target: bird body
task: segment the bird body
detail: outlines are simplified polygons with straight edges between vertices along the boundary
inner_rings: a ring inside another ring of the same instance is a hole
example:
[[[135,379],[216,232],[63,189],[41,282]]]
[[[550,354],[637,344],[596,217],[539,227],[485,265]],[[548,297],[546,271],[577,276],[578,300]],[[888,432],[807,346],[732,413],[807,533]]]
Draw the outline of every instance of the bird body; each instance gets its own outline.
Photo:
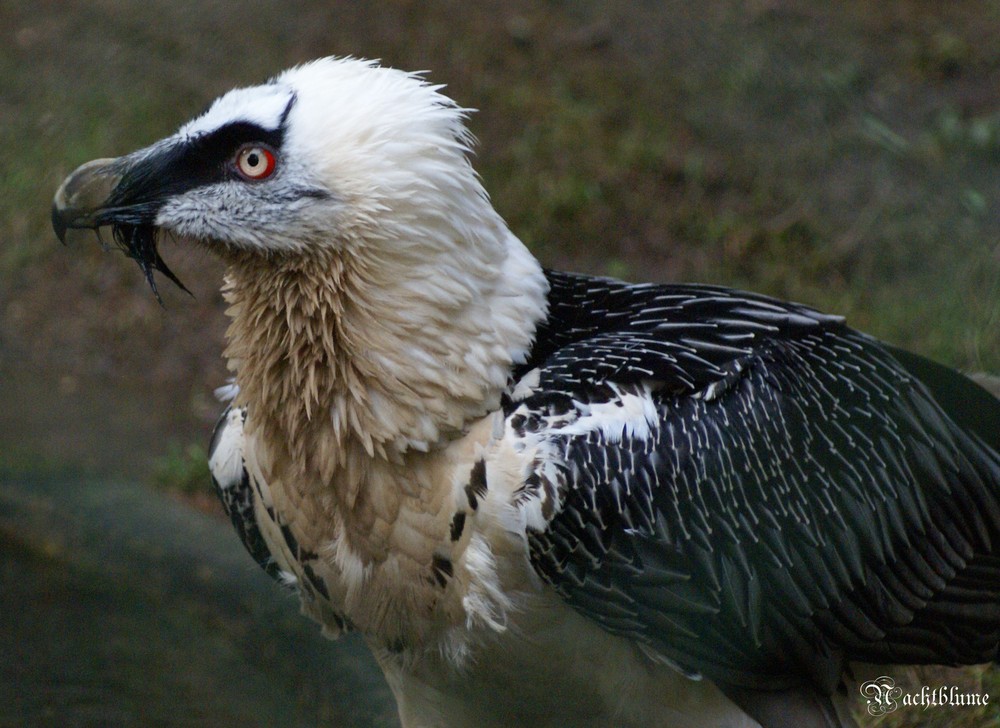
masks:
[[[403,726],[850,726],[845,699],[853,663],[977,663],[997,660],[1000,617],[1000,402],[960,374],[884,345],[804,306],[713,286],[634,284],[544,270],[493,210],[467,158],[470,142],[461,109],[422,78],[354,59],[325,59],[288,71],[263,86],[232,91],[172,137],[125,157],[84,165],[56,193],[55,228],[108,226],[153,283],[153,270],[172,276],[155,247],[160,230],[205,246],[227,261],[228,343],[225,353],[238,386],[214,436],[210,464],[221,498],[249,552],[268,573],[299,592],[303,608],[331,637],[349,628],[364,634],[397,697]]]

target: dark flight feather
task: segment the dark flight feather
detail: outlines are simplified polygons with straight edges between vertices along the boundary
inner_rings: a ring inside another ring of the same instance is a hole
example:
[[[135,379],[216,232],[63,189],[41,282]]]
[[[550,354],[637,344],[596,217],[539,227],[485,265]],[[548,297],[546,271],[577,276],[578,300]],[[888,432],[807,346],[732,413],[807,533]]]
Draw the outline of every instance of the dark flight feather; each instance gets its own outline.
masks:
[[[845,326],[841,319],[751,294],[698,285],[640,286],[547,271],[551,285],[550,314],[520,375],[538,367],[538,383],[524,399],[509,399],[504,410],[526,436],[548,438],[565,457],[552,485],[562,502],[543,531],[528,531],[532,565],[575,608],[612,631],[638,640],[683,669],[704,674],[737,693],[794,688],[830,694],[847,660],[901,663],[976,663],[996,660],[1000,633],[1000,559],[991,552],[1000,541],[1000,455],[990,447],[1000,434],[1000,405],[989,393],[947,369],[891,349]],[[649,399],[657,418],[646,434],[567,433],[566,424],[594,405],[615,401],[617,391]]]

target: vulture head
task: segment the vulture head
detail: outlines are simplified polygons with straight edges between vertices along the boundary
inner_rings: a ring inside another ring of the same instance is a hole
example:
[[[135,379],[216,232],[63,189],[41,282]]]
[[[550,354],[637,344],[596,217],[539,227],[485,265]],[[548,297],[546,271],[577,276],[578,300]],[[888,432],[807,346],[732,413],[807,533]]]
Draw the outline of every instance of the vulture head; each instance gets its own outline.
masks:
[[[55,232],[64,240],[67,229],[110,227],[116,242],[139,264],[151,282],[154,269],[173,277],[157,252],[157,237],[163,233],[205,245],[224,258],[252,255],[277,260],[316,255],[369,255],[372,259],[405,253],[399,246],[419,246],[422,259],[437,252],[496,258],[488,249],[505,243],[506,229],[492,209],[467,157],[472,140],[463,123],[466,112],[422,77],[361,60],[328,58],[288,70],[264,85],[230,91],[170,137],[123,157],[86,162],[68,177],[55,195],[52,214]]]
[[[308,420],[322,407],[334,408],[334,428],[363,431],[367,449],[387,441],[423,446],[495,406],[513,362],[523,359],[544,309],[545,283],[540,268],[492,207],[468,158],[472,139],[464,124],[466,112],[422,76],[351,58],[325,58],[288,70],[263,85],[229,91],[171,136],[125,156],[88,162],[73,172],[56,192],[52,213],[54,230],[63,241],[69,229],[109,229],[116,243],[137,262],[155,292],[154,270],[179,283],[157,251],[163,235],[208,248],[230,265],[226,291],[235,312],[228,355],[241,389],[250,388],[269,407],[304,412]],[[280,380],[268,381],[268,370],[282,373]]]

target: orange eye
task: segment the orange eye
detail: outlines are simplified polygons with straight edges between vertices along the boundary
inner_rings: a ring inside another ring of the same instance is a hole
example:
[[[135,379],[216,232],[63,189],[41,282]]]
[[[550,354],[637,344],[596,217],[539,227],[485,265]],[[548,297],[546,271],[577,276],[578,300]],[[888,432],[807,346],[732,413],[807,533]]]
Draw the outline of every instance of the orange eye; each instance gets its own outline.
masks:
[[[240,149],[236,156],[235,161],[237,169],[244,178],[252,180],[261,180],[270,176],[275,169],[276,161],[274,153],[268,148],[258,145],[249,145]]]

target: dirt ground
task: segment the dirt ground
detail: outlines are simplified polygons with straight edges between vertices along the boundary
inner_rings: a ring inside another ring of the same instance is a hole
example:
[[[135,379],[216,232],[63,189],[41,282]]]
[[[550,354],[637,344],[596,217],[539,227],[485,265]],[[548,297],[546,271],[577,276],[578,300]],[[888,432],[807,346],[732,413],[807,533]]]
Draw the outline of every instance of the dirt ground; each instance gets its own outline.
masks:
[[[88,473],[150,480],[157,467],[183,471],[185,447],[205,441],[218,410],[211,393],[228,376],[220,356],[225,328],[218,264],[199,251],[167,245],[162,254],[195,295],[191,298],[160,281],[166,305],[157,305],[132,263],[82,237],[60,248],[48,224],[50,197],[63,176],[82,161],[126,152],[162,137],[233,85],[251,85],[294,63],[329,54],[377,57],[404,69],[427,69],[461,104],[478,109],[470,124],[480,143],[475,162],[498,209],[546,265],[640,280],[696,280],[750,288],[844,314],[858,328],[963,369],[1000,372],[1000,8],[994,0],[846,2],[832,3],[773,0],[682,2],[451,1],[309,2],[6,0],[0,5],[0,143],[0,461],[0,473]],[[983,715],[942,719],[925,713],[906,725],[981,725]],[[996,672],[963,678],[1000,687]]]

